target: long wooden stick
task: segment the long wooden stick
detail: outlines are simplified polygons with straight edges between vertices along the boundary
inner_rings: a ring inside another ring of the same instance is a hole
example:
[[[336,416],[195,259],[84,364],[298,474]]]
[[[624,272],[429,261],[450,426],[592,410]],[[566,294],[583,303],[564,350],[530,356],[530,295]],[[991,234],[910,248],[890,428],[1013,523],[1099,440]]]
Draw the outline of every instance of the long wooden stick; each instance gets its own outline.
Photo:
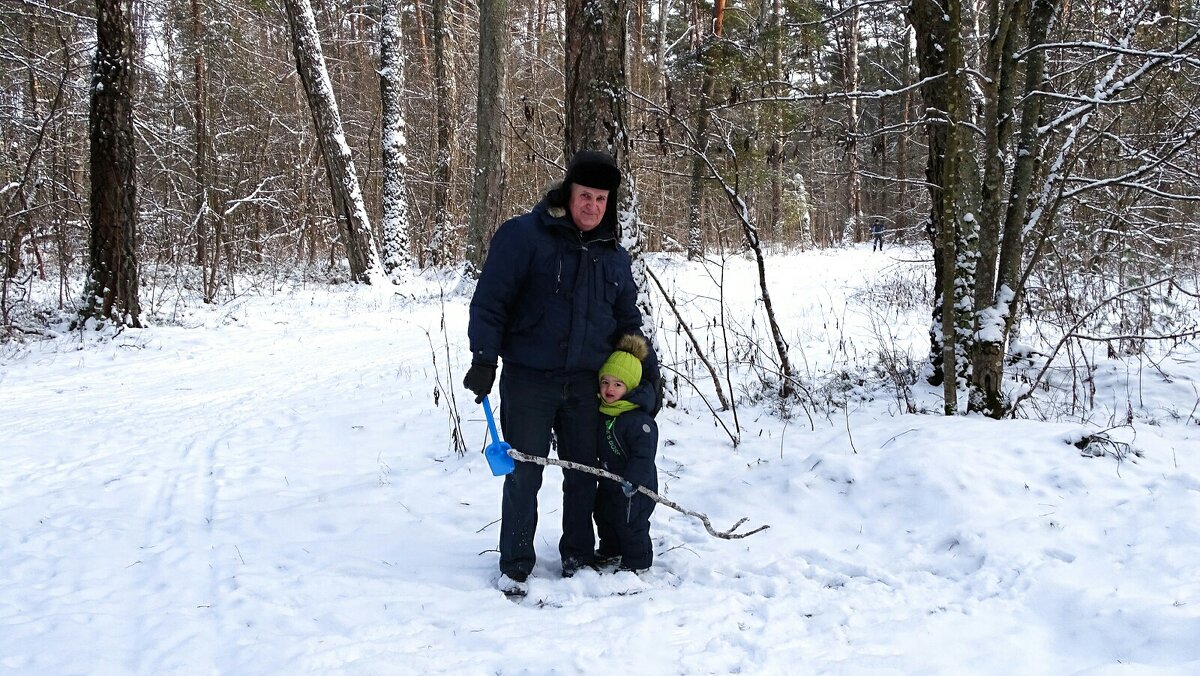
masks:
[[[664,498],[655,492],[643,486],[636,486],[636,490],[657,502],[689,516],[699,519],[709,534],[715,537],[725,539],[741,539],[767,529],[770,525],[764,525],[745,533],[735,534],[732,532],[749,519],[744,517],[739,520],[727,531],[716,531],[712,526],[708,517],[701,513],[684,508],[676,503]],[[545,458],[524,453],[511,448],[507,453],[514,459],[543,466],[554,465],[565,468],[584,472],[620,483],[624,483],[626,479],[608,471],[574,462],[551,458]]]

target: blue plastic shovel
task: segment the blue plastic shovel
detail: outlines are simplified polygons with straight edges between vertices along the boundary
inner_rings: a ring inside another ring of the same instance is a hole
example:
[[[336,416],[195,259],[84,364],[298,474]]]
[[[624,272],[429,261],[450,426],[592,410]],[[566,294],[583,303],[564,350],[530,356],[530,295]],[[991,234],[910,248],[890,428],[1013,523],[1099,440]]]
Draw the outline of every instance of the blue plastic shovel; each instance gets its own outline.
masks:
[[[515,467],[514,459],[507,453],[512,447],[507,443],[500,440],[495,423],[489,399],[484,396],[483,405],[490,432],[493,440],[485,449],[484,454],[493,475],[500,476],[511,473]]]

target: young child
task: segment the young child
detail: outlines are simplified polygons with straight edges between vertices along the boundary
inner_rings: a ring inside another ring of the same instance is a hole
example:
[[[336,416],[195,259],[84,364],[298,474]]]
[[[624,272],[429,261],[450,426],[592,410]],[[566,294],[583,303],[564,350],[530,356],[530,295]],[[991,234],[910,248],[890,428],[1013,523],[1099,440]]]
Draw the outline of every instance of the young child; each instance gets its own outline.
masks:
[[[649,352],[645,339],[637,335],[626,335],[619,340],[615,351],[599,370],[599,394],[602,419],[598,452],[601,468],[625,478],[624,485],[608,479],[599,480],[594,516],[599,539],[596,563],[603,566],[620,560],[620,569],[640,573],[652,566],[653,552],[649,531],[651,514],[655,506],[655,500],[635,490],[638,485],[657,492],[658,486],[655,459],[658,437],[657,426],[651,414],[655,405],[655,391],[652,383],[640,388],[643,361]]]

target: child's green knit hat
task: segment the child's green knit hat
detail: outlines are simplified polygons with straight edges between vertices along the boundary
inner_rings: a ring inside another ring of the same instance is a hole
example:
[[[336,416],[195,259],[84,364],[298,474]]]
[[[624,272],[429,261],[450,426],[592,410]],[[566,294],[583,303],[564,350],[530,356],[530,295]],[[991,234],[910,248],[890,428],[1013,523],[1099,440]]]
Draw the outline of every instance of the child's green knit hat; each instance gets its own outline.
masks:
[[[628,390],[634,390],[640,383],[642,372],[642,362],[649,353],[648,345],[645,339],[635,334],[629,334],[621,337],[617,342],[616,349],[599,370],[599,377],[607,375],[617,378],[625,385]]]

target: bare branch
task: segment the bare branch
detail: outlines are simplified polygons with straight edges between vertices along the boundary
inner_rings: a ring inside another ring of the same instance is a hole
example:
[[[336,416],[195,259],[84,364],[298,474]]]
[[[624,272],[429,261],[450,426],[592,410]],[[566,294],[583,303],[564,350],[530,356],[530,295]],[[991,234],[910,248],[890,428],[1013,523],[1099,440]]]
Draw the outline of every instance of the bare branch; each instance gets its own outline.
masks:
[[[677,308],[674,302],[667,293],[662,283],[648,266],[645,271],[660,291],[664,300],[675,315],[677,321],[688,337],[697,355],[708,371],[711,377],[719,400],[723,410],[728,410],[730,405],[725,396],[716,370],[705,355],[699,341]]]
[[[725,531],[717,531],[712,527],[710,519],[704,514],[684,508],[672,501],[666,499],[655,492],[643,486],[637,486],[636,490],[660,504],[700,520],[709,534],[715,537],[723,539],[741,539],[767,529],[770,525],[763,525],[746,533],[734,534],[735,530],[749,519],[744,517],[736,522],[732,527]],[[624,484],[625,479],[608,471],[569,461],[551,458],[544,458],[523,453],[514,449],[509,449],[509,455],[515,459],[525,462],[545,466],[552,465],[583,472]]]
[[[1036,391],[1039,384],[1063,346],[1073,337],[1084,338],[1075,332],[1092,316],[1115,300],[1126,295],[1151,288],[1166,283],[1171,283],[1173,278],[1165,278],[1142,285],[1125,289],[1110,296],[1099,303],[1077,320],[1073,326],[1062,336],[1046,359],[1045,363],[1030,384],[1027,390],[1016,398],[1010,408],[1011,414],[1015,416],[1018,407]]]

